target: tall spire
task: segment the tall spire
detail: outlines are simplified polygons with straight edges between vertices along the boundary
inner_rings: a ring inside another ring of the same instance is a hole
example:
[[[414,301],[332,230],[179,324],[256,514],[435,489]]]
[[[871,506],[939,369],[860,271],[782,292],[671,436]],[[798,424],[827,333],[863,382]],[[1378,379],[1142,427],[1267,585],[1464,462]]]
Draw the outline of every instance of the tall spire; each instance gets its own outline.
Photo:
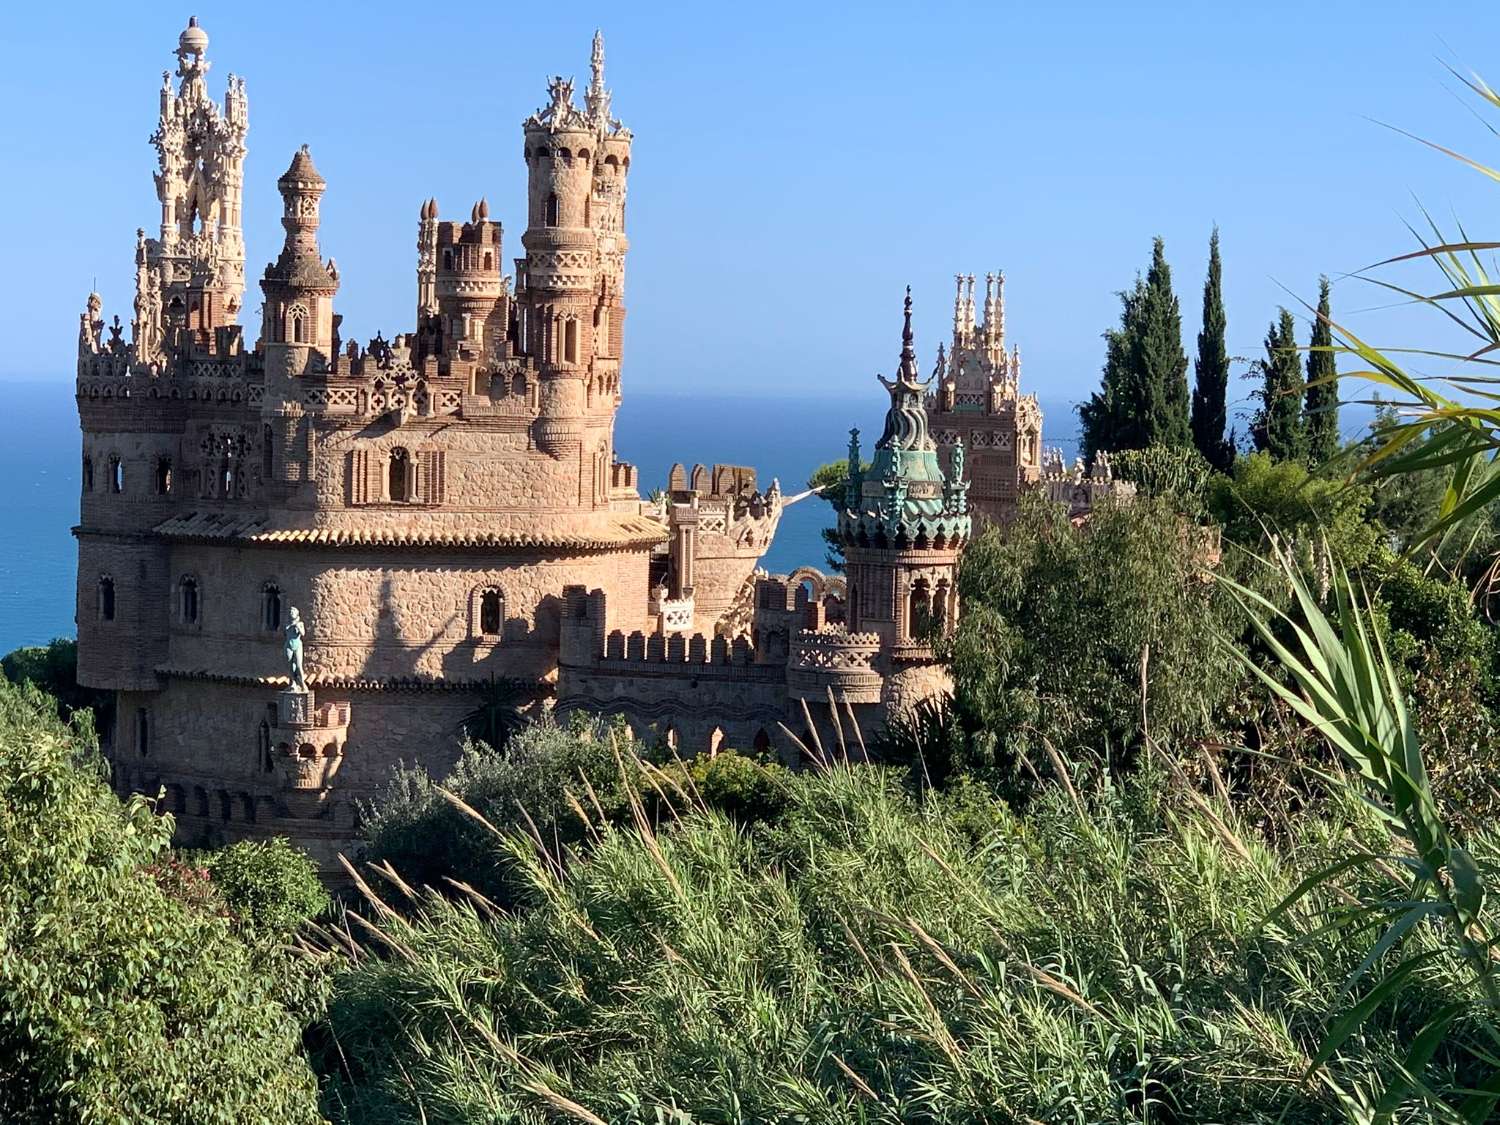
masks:
[[[587,114],[596,125],[608,126],[610,110],[610,95],[605,86],[604,77],[605,58],[602,31],[596,29],[592,42],[591,63],[592,76],[585,98]]]
[[[912,324],[912,307],[911,288],[908,284],[905,291],[904,308],[904,321],[898,378],[904,382],[916,383],[919,377]]]

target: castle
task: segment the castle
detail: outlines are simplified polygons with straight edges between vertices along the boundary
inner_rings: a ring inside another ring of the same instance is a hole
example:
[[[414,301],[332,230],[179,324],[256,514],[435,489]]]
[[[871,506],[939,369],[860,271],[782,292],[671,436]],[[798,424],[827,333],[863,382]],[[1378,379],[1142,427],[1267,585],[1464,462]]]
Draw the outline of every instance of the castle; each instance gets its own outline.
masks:
[[[958,424],[976,370],[997,371],[989,332],[955,345],[949,367],[956,390],[942,402],[947,475],[929,427],[911,332],[910,296],[886,425],[866,469],[854,434],[839,525],[848,565],[842,578],[807,569],[772,578],[756,570],[789,500],[745,466],[675,467],[659,499],[642,500],[636,471],[613,448],[625,328],[625,203],[633,136],[613,115],[598,36],[581,108],[570,80],[552,79],[547,104],[522,123],[529,213],[511,278],[504,270],[501,226],[481,198],[464,220],[443,219],[433,198],[419,206],[414,329],[363,345],[343,338],[335,303],[342,277],[317,240],[325,182],[305,145],[278,178],[285,243],[258,280],[264,304],[253,340],[240,324],[246,289],[242,215],[248,112],[245,82],[230,75],[222,105],[208,91],[207,35],[194,19],[179,37],[175,75],[164,74],[155,144],[160,227],[136,236],[136,290],[129,334],[92,293],[80,321],[76,393],[83,438],[77,605],[80,683],[116,693],[116,723],[107,740],[117,786],[163,797],[184,844],[284,833],[303,844],[327,872],[359,836],[359,804],[376,796],[398,762],[420,762],[440,775],[456,759],[466,721],[516,685],[566,711],[614,714],[692,754],[725,745],[794,755],[794,738],[831,745],[839,733],[868,737],[903,709],[947,686],[930,639],[958,615],[954,567],[970,532],[963,442],[994,450]],[[1033,473],[1040,413],[1017,397],[1008,360],[1002,408],[1024,424],[1017,472]]]

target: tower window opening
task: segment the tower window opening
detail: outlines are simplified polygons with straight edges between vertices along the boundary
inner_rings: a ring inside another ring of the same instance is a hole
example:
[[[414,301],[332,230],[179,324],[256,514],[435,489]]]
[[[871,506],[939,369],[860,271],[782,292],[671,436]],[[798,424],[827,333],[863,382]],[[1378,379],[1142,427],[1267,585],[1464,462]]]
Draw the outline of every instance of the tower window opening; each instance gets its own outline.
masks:
[[[110,489],[113,494],[123,493],[124,479],[122,462],[118,455],[112,455],[109,462],[110,482]]]
[[[136,749],[140,757],[148,757],[150,746],[149,740],[150,732],[150,723],[149,714],[146,708],[142,707],[137,709],[135,717],[135,733]]]
[[[487,271],[493,268],[493,254],[489,251],[485,251],[483,258],[483,268]]]
[[[170,458],[161,457],[156,461],[155,478],[155,491],[157,495],[167,495],[171,493],[172,479],[172,463]]]
[[[398,447],[391,450],[388,473],[388,499],[394,502],[403,502],[409,500],[409,456],[404,448]]]
[[[480,600],[479,625],[480,633],[486,637],[499,637],[502,631],[503,619],[503,602],[500,590],[488,589],[482,592]]]
[[[914,640],[923,640],[930,628],[932,610],[929,585],[926,579],[918,579],[911,587],[908,621],[908,636]]]
[[[570,318],[565,322],[564,333],[564,358],[567,363],[579,363],[579,328],[578,321],[574,318]]]
[[[222,497],[226,499],[232,497],[234,484],[234,471],[230,460],[226,457],[221,462],[219,477],[219,481]]]
[[[179,581],[179,600],[180,616],[183,623],[191,625],[198,623],[200,610],[199,589],[196,577],[186,576]]]
[[[82,463],[82,482],[83,490],[87,492],[92,492],[94,487],[93,472],[93,462],[90,457],[84,456]]]
[[[272,754],[272,745],[270,728],[267,720],[263,719],[259,724],[257,741],[258,761],[261,771],[267,773],[273,772],[274,767],[274,760]]]
[[[262,627],[267,631],[275,631],[281,628],[282,606],[281,592],[278,585],[268,582],[263,586],[262,611]]]
[[[945,581],[939,581],[933,596],[932,611],[932,618],[939,629],[946,629],[949,616],[949,584]]]
[[[115,587],[112,577],[105,575],[100,577],[98,585],[98,606],[99,616],[102,621],[113,621],[115,617],[116,606]]]
[[[445,250],[443,256],[443,269],[450,272],[453,268],[453,256],[451,250]]]
[[[272,476],[274,463],[274,433],[272,427],[268,424],[263,426],[262,445],[262,469],[264,478],[268,480]]]
[[[556,193],[550,193],[547,199],[545,209],[544,225],[551,227],[559,226],[559,201]]]

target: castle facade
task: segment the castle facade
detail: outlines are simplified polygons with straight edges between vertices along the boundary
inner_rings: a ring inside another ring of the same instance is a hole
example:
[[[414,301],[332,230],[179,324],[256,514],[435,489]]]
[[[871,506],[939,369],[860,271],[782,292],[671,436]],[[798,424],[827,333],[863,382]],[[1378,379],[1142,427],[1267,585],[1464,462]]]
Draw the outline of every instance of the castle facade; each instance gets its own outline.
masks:
[[[744,466],[676,467],[658,500],[642,500],[636,470],[613,447],[625,335],[626,200],[633,136],[612,114],[601,39],[594,39],[591,81],[577,106],[572,80],[552,79],[546,104],[521,125],[529,198],[520,254],[506,273],[502,227],[481,198],[463,219],[443,219],[434,198],[418,207],[415,317],[411,330],[362,344],[341,335],[339,268],[318,243],[319,214],[328,186],[304,145],[279,177],[284,245],[261,273],[262,317],[247,334],[242,203],[249,113],[245,82],[231,75],[221,104],[208,91],[207,33],[191,20],[160,90],[155,183],[161,222],[136,235],[136,289],[129,330],[91,293],[80,320],[76,392],[82,433],[77,610],[80,683],[115,692],[118,708],[108,747],[119,788],[162,796],[184,844],[283,834],[303,843],[327,872],[358,839],[360,803],[374,799],[400,761],[443,772],[456,760],[466,722],[507,692],[551,698],[558,709],[617,714],[692,754],[725,745],[794,754],[797,740],[830,743],[840,731],[869,737],[899,711],[946,686],[929,640],[958,614],[953,571],[969,528],[961,440],[949,444],[959,467],[946,480],[927,423],[908,316],[890,410],[871,468],[861,474],[857,446],[840,523],[849,562],[847,579],[807,570],[772,578],[756,570],[788,501]]]

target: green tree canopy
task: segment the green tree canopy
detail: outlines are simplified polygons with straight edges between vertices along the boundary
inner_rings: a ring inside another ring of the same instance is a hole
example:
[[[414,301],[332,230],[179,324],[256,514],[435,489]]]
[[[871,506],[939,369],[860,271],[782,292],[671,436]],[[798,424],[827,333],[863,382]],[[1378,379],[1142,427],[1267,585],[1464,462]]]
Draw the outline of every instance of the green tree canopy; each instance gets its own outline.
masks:
[[[300,1054],[300,1027],[276,998],[277,985],[256,971],[252,950],[238,936],[205,871],[174,861],[168,846],[172,825],[138,797],[123,805],[103,780],[101,760],[56,718],[53,701],[32,688],[0,683],[0,1048],[0,1118],[8,1121],[299,1122],[317,1120],[315,1079]]]
[[[1162,238],[1154,240],[1152,263],[1144,279],[1138,278],[1133,288],[1120,294],[1122,303],[1120,327],[1105,333],[1106,355],[1101,388],[1080,409],[1083,453],[1089,459],[1101,451],[1142,448],[1155,444],[1184,445],[1191,442],[1186,356],[1182,348],[1180,308],[1172,286]]]

